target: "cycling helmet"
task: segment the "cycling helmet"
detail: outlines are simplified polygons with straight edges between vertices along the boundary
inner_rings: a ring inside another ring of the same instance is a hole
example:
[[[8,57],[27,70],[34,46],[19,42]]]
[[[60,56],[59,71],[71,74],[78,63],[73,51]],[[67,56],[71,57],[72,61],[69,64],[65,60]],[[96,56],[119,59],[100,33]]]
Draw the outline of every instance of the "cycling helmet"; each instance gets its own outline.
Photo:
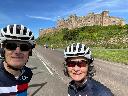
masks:
[[[1,43],[7,40],[14,40],[27,41],[33,46],[35,42],[34,41],[34,37],[32,32],[26,27],[25,27],[22,25],[12,24],[14,25],[9,25],[6,27],[1,29],[0,34],[0,43]]]
[[[93,59],[91,53],[90,48],[83,44],[79,43],[74,43],[70,45],[64,50],[64,58],[66,59],[72,57],[78,57],[79,56],[84,57],[89,60],[93,61]]]

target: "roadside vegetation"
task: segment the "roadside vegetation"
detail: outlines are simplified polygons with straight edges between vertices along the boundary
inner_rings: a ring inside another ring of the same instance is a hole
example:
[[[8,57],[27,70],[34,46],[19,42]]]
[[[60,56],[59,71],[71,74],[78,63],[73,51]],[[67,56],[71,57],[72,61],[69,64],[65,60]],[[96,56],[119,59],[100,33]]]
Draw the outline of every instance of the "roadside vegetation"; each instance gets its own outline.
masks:
[[[55,48],[64,48],[68,45],[74,42],[81,42],[88,45],[89,47],[93,49],[94,57],[115,62],[124,63],[124,64],[128,64],[128,26],[127,24],[124,26],[116,26],[118,25],[110,26],[85,26],[83,27],[70,30],[66,28],[60,30],[55,32],[45,34],[37,39],[37,44],[41,45],[42,46],[46,44],[46,42],[49,46],[51,45]]]
[[[122,63],[127,65],[128,63],[128,49],[93,49],[92,52],[94,57],[109,61],[113,62]]]

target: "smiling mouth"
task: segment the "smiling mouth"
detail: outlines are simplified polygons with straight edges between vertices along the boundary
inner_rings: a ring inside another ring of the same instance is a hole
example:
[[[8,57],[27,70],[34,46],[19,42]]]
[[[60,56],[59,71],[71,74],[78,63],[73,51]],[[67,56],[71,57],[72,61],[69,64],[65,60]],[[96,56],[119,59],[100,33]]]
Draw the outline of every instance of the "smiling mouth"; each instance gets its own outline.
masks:
[[[18,59],[22,59],[22,57],[13,57],[11,58]]]
[[[73,73],[73,75],[81,75],[81,73],[77,74],[79,73]]]

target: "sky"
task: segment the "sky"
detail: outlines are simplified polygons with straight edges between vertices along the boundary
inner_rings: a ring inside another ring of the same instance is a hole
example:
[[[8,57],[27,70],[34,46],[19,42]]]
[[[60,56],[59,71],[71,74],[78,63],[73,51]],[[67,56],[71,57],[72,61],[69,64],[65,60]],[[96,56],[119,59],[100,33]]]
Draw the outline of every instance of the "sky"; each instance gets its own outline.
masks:
[[[1,2],[0,9],[0,28],[2,28],[10,24],[22,24],[30,29],[34,34],[37,39],[39,35],[39,30],[40,28],[43,29],[49,28],[56,27],[56,21],[62,18],[66,18],[71,15],[75,14],[78,16],[85,16],[89,13],[92,12],[100,14],[103,10],[107,10],[109,11],[109,15],[112,16],[123,18],[126,22],[127,24],[128,22],[128,0],[5,0]]]

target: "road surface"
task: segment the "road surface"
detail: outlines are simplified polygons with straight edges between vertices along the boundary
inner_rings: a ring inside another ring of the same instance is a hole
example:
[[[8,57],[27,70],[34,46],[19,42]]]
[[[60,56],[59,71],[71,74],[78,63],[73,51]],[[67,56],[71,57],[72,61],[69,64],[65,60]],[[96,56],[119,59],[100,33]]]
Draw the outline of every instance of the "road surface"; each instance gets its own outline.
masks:
[[[63,57],[63,53],[59,51],[55,50],[47,49],[40,47],[33,49],[33,56],[31,56],[29,61],[28,62],[27,66],[31,68],[34,74],[29,86],[29,95],[32,96],[68,96],[67,91],[68,81],[69,83],[70,79],[71,78],[64,76],[63,71],[63,64],[62,64],[64,61]],[[128,96],[128,66],[126,65],[113,63],[105,61],[99,59],[95,59],[94,64],[95,64],[96,72],[96,76],[93,78],[99,81],[103,84],[110,88],[115,95],[116,96]]]

